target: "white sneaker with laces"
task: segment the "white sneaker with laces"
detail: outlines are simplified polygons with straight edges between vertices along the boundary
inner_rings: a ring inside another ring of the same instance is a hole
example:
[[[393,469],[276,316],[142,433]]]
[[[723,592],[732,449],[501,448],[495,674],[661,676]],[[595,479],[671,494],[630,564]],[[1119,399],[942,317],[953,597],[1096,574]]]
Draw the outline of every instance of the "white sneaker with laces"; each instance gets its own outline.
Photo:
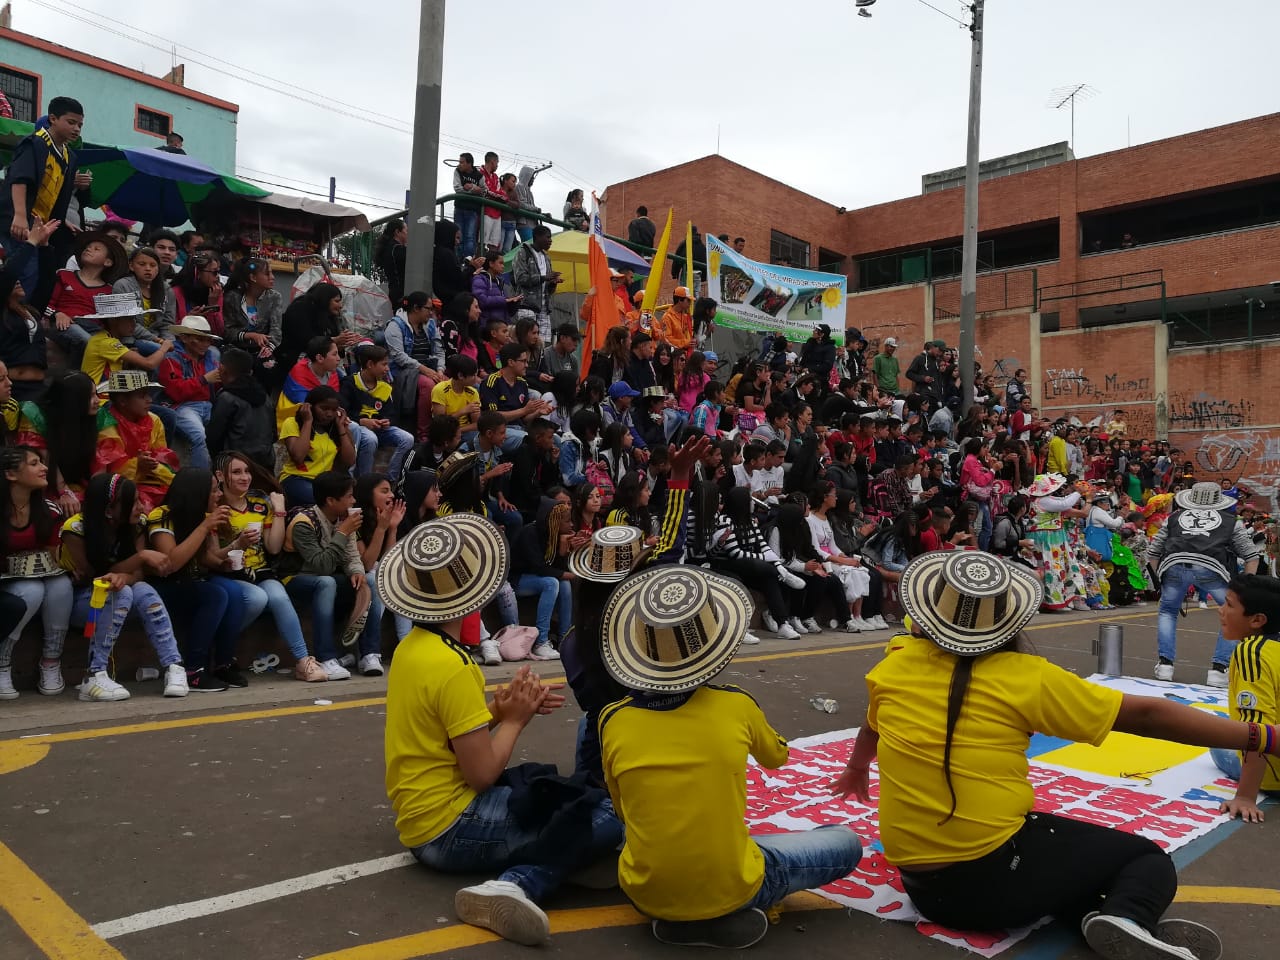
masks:
[[[104,669],[86,678],[78,688],[78,698],[82,701],[105,702],[126,700],[130,697],[129,691],[110,677]]]
[[[174,663],[165,667],[163,697],[186,697],[189,693],[189,688],[186,670],[182,663]]]
[[[550,642],[542,642],[534,645],[530,652],[530,656],[534,659],[539,660],[557,660],[561,659],[560,653],[556,649]]]
[[[822,628],[816,618],[809,618],[803,621],[803,624],[810,634],[814,634],[822,632]]]
[[[782,583],[792,589],[800,590],[805,589],[807,585],[804,580],[785,568],[779,567],[779,577]]]
[[[787,624],[798,634],[805,635],[810,632],[806,626],[802,623],[798,617],[792,617],[787,620]]]
[[[875,629],[871,624],[859,617],[854,617],[851,621],[859,632],[869,632]]]
[[[1160,663],[1158,662],[1154,669],[1154,675],[1157,680],[1164,681],[1172,681],[1174,674],[1174,666],[1171,664]]]
[[[18,698],[19,694],[12,681],[12,669],[7,667],[5,668],[0,668],[0,700],[13,700]]]
[[[1112,915],[1093,913],[1086,917],[1082,924],[1083,933],[1088,944],[1094,951],[1107,960],[1197,960],[1196,954],[1187,948],[1162,941],[1132,920]]]
[[[60,660],[47,663],[42,657],[39,664],[39,671],[38,692],[44,695],[53,696],[61,694],[65,688]]]
[[[518,885],[509,881],[491,880],[478,885],[460,889],[455,895],[455,912],[462,922],[489,930],[510,941],[530,946],[538,946],[550,938],[549,922],[545,913],[531,901]]]
[[[351,675],[349,671],[341,665],[337,659],[330,659],[320,663],[321,667],[325,672],[328,681],[332,681],[349,679]]]
[[[765,629],[770,632],[775,634],[779,632],[780,626],[767,610],[761,612],[761,622]]]
[[[850,617],[844,625],[844,631],[851,633],[859,633],[863,629],[865,625],[861,625],[863,621]]]
[[[480,643],[480,662],[486,666],[496,666],[502,664],[502,658],[500,652],[498,643],[494,640],[490,638],[488,639],[482,639]]]
[[[1207,610],[1208,606],[1207,601],[1201,600],[1198,604],[1198,608],[1201,610]]]
[[[761,642],[759,638],[748,632],[743,636],[742,645],[756,645]]]
[[[877,615],[866,621],[871,625],[872,629],[879,630],[888,630],[889,626],[881,615]]]
[[[1228,687],[1228,676],[1227,672],[1216,667],[1211,667],[1207,673],[1206,684],[1212,687],[1224,689]]]
[[[796,639],[801,635],[785,622],[778,625],[778,627],[774,632],[777,638],[783,640],[791,640]]]
[[[359,661],[359,672],[365,676],[380,676],[384,674],[381,655],[377,653],[370,653],[361,657]]]

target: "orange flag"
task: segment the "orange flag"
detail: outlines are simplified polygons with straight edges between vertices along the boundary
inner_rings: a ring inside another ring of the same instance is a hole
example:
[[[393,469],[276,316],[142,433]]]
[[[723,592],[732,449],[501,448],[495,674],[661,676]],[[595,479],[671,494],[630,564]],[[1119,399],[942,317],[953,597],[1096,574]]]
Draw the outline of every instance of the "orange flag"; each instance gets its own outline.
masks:
[[[598,200],[593,193],[595,208],[593,213],[591,239],[588,246],[588,265],[595,294],[592,313],[584,332],[580,379],[585,379],[591,361],[592,353],[602,347],[609,329],[622,323],[614,296],[610,269],[604,245],[604,237],[599,212]]]

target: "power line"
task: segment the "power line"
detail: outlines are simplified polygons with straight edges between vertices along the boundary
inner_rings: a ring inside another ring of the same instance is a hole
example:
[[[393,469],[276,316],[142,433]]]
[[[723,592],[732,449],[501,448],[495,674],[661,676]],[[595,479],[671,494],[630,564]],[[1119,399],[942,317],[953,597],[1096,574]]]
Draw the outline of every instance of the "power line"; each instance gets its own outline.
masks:
[[[300,193],[318,197],[328,201],[328,192],[322,193],[317,191],[307,190],[254,177],[242,176],[241,179],[268,186],[273,186],[288,190],[294,190]],[[335,195],[335,200],[362,206],[366,206],[389,210],[402,210],[404,206],[385,203],[373,203],[341,196]]]

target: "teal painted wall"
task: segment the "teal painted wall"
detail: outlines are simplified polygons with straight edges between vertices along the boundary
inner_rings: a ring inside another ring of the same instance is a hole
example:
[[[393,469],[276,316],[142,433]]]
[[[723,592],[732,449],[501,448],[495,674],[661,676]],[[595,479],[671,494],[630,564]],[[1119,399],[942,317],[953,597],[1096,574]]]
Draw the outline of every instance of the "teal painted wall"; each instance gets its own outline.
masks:
[[[39,77],[41,102],[36,115],[42,115],[51,97],[62,95],[77,98],[85,107],[85,140],[97,144],[137,147],[155,147],[164,145],[163,138],[134,130],[137,105],[172,116],[171,129],[183,135],[185,151],[221,172],[234,174],[236,154],[236,113],[91,66],[68,59],[0,37],[0,64]]]

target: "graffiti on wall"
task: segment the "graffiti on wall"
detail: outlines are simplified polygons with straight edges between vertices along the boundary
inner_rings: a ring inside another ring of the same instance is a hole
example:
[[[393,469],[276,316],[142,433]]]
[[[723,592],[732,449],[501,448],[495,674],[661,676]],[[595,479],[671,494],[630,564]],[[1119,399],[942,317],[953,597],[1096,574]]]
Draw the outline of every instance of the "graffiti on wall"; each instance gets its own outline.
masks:
[[[1170,427],[1174,430],[1217,430],[1244,427],[1252,423],[1255,406],[1253,402],[1244,398],[1234,400],[1212,396],[1204,392],[1194,395],[1176,392],[1171,394],[1169,409]]]
[[[1092,403],[1154,402],[1151,377],[1134,377],[1114,371],[1090,374],[1082,367],[1048,367],[1043,371],[1042,394],[1045,404],[1055,400],[1067,403],[1074,401]]]
[[[1280,429],[1244,429],[1206,433],[1190,440],[1173,440],[1184,452],[1182,457],[1193,462],[1198,479],[1226,479],[1244,484],[1251,492],[1253,501],[1261,505],[1265,502],[1272,512],[1280,512]]]

